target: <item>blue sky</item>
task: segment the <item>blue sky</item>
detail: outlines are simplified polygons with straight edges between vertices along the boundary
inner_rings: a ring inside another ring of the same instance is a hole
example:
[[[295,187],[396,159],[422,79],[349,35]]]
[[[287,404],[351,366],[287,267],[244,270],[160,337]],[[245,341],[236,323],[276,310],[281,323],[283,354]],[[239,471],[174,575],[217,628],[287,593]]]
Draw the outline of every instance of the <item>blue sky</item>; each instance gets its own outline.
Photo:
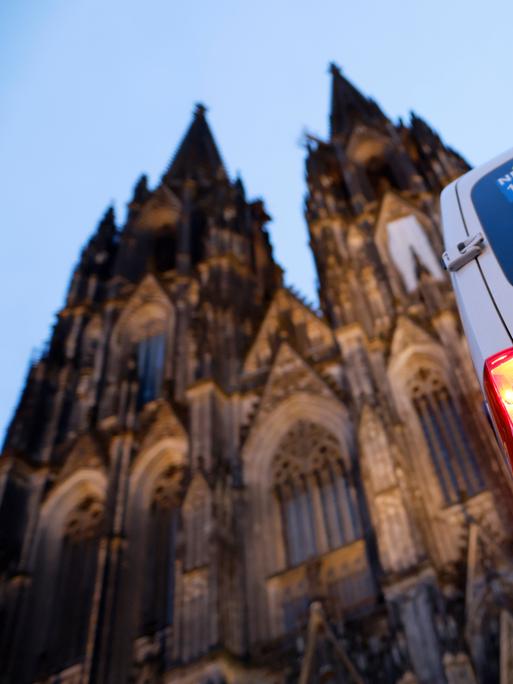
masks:
[[[263,196],[274,220],[270,227],[276,257],[286,269],[287,281],[315,299],[315,278],[302,211],[304,193],[302,131],[326,136],[329,95],[328,63],[335,60],[356,85],[375,98],[392,118],[406,117],[412,108],[427,120],[474,165],[512,146],[511,27],[513,23],[513,5],[509,2],[478,2],[474,0],[368,0],[364,1],[240,0],[145,0],[8,0],[0,4],[0,191],[3,218],[0,257],[0,313],[3,324],[0,339],[0,432],[9,420],[21,389],[32,349],[42,346],[62,299],[80,249],[108,204],[114,202],[118,218],[122,218],[136,178],[144,171],[156,183],[189,123],[194,102],[201,101],[209,106],[209,120],[230,174],[240,171],[250,196]]]

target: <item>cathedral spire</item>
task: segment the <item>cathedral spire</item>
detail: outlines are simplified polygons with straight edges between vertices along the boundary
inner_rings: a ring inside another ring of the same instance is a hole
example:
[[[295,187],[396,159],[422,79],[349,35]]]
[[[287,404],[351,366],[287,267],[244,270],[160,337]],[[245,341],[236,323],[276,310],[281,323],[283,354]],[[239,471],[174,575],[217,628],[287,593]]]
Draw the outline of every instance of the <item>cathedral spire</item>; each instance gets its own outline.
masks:
[[[340,69],[335,63],[331,63],[329,68],[332,76],[331,108],[330,113],[330,134],[332,139],[336,137],[344,137],[349,134],[356,123],[361,123],[372,126],[382,126],[387,119],[377,104],[371,99],[366,97],[349,81],[343,75]]]
[[[219,178],[226,179],[227,175],[219,152],[206,118],[206,107],[200,103],[196,103],[193,115],[193,119],[163,179],[166,183],[171,184],[188,179],[198,179],[205,178],[210,179]]]

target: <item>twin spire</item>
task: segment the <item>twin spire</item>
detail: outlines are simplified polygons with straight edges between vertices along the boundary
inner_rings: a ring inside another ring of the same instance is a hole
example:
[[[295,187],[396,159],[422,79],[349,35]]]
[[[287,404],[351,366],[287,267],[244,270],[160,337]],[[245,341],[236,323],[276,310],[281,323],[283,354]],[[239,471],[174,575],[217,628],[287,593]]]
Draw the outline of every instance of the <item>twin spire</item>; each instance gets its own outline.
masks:
[[[209,126],[206,117],[207,108],[201,103],[197,103],[194,108],[193,119],[179,147],[163,177],[164,182],[169,185],[189,179],[213,178],[226,180],[228,176],[223,161]],[[343,75],[337,64],[331,63],[329,69],[332,76],[331,106],[330,113],[330,138],[345,137],[357,123],[381,127],[387,123],[387,119],[377,104],[371,99],[366,97],[349,81]]]
[[[180,185],[187,180],[227,180],[228,176],[220,153],[206,118],[207,108],[203,103],[197,103],[194,108],[192,121],[162,178],[163,182],[172,188]],[[347,137],[356,123],[378,126],[386,123],[387,119],[375,102],[361,94],[359,90],[346,79],[337,65],[331,62],[329,69],[332,79],[330,118],[330,139]],[[142,202],[149,193],[147,186],[147,178],[142,176],[136,188],[134,199]]]

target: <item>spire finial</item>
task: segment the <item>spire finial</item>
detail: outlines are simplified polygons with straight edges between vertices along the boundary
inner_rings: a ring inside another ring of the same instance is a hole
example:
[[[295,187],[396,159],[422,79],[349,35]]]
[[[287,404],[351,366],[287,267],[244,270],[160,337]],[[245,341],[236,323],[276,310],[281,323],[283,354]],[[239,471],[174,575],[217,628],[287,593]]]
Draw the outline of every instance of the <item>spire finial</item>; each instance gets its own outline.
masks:
[[[333,61],[329,63],[329,72],[333,75],[341,75],[341,70],[339,66]]]
[[[207,108],[204,104],[199,102],[195,104],[194,113],[195,118],[203,118],[207,112]]]
[[[114,201],[112,201],[107,208],[102,217],[100,222],[103,223],[114,223],[115,221],[115,216]]]

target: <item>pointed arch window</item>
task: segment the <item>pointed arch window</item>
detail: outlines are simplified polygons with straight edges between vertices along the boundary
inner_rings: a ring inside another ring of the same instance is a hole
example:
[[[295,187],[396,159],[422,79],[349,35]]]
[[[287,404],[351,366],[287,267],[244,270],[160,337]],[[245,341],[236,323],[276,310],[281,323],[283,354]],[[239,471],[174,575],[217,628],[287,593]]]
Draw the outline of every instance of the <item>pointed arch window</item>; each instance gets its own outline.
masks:
[[[124,318],[122,318],[116,336],[119,341],[119,356],[115,355],[113,379],[116,383],[119,376],[134,379],[134,374],[138,382],[137,405],[139,409],[145,404],[158,398],[161,394],[166,368],[166,356],[172,353],[172,327],[169,322],[172,315],[169,309],[159,303],[149,302],[137,307],[133,311],[128,310]]]
[[[387,223],[386,228],[388,248],[389,255],[395,267],[399,273],[406,289],[409,294],[415,291],[418,286],[418,278],[416,264],[417,259],[435,280],[443,280],[444,276],[433,246],[424,227],[415,215],[410,214],[393,220]]]
[[[350,543],[361,536],[361,526],[355,489],[342,457],[337,439],[330,433],[319,426],[305,421],[300,421],[294,425],[281,442],[273,464],[273,476],[274,490],[281,514],[288,564],[293,566],[301,563],[311,557]]]
[[[433,370],[424,368],[419,370],[412,382],[410,389],[412,400],[420,421],[445,504],[450,505],[459,501],[462,496],[473,496],[483,489],[485,485],[471,436],[465,426],[458,405],[442,380]]]
[[[146,564],[142,625],[144,633],[153,633],[173,623],[173,614],[175,583],[175,562],[179,515],[179,495],[182,472],[174,466],[169,466],[155,482],[151,506],[148,516],[146,535]]]
[[[139,383],[138,405],[141,406],[155,399],[159,396],[163,380],[165,353],[165,335],[162,333],[146,337],[139,341],[137,345],[137,372]]]
[[[53,600],[52,617],[48,637],[48,648],[42,656],[40,664],[44,671],[57,672],[82,660],[85,654],[94,587],[95,585],[99,543],[104,513],[103,503],[92,497],[87,497],[69,515],[65,525]]]

